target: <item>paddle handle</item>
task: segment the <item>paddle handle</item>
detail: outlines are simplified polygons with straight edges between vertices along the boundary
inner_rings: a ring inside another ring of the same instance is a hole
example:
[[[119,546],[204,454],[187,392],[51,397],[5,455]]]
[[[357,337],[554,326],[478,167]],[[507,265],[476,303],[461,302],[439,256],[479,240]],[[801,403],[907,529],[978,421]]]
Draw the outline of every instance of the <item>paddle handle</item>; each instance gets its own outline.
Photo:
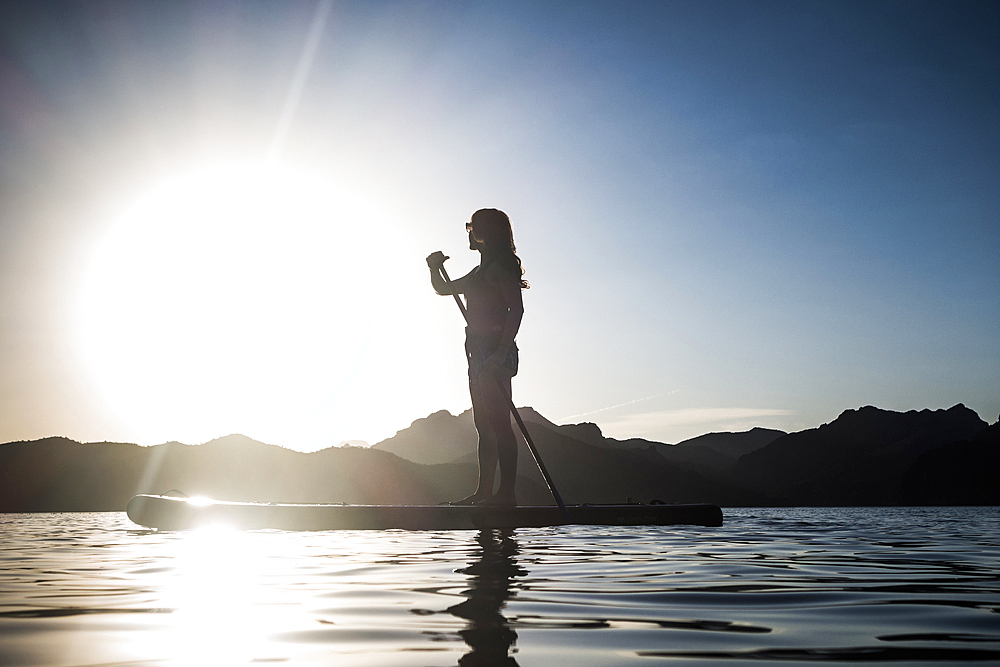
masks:
[[[573,523],[565,504],[545,466],[531,438],[525,425],[514,404],[510,395],[497,377],[496,379],[501,392],[507,400],[509,411],[513,416],[523,436],[531,454],[563,516],[568,523]],[[458,294],[453,292],[452,294],[468,326],[469,323],[468,313],[465,305]],[[442,264],[439,269],[446,284],[451,286],[451,280],[445,268]],[[476,344],[480,349],[480,355],[484,354],[477,339]]]

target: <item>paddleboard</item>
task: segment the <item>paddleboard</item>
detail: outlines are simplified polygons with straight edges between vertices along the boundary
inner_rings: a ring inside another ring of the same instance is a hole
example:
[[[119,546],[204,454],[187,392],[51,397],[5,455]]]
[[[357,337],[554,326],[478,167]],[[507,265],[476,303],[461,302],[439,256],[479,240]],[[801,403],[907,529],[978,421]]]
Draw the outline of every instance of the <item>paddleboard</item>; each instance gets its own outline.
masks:
[[[127,516],[138,525],[164,530],[179,530],[218,525],[239,529],[324,530],[402,529],[409,530],[467,530],[493,528],[543,527],[571,524],[621,526],[661,525],[681,525],[722,526],[723,518],[720,508],[709,504],[676,504],[568,505],[567,510],[571,521],[567,522],[557,506],[482,507],[478,506],[422,505],[370,505],[251,503],[137,494],[127,505]]]

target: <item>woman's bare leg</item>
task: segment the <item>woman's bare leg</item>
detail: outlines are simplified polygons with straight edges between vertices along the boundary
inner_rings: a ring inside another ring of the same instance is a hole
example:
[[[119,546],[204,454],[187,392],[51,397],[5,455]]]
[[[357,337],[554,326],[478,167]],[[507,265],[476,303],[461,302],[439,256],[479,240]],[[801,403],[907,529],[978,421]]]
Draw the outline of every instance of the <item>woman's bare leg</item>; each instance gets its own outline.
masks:
[[[490,429],[494,437],[496,457],[500,468],[500,485],[496,494],[489,497],[484,503],[504,505],[516,505],[515,485],[516,481],[518,452],[516,438],[511,425],[510,403],[508,399],[511,389],[511,376],[501,369],[498,373],[498,379],[490,378],[481,383],[481,394],[486,406]]]
[[[494,484],[498,460],[498,449],[497,438],[492,426],[492,421],[490,417],[491,403],[488,397],[484,396],[482,381],[478,379],[470,380],[470,393],[472,398],[474,422],[478,433],[478,451],[479,479],[477,489],[473,494],[452,504],[461,505],[472,504],[490,497],[493,493]]]

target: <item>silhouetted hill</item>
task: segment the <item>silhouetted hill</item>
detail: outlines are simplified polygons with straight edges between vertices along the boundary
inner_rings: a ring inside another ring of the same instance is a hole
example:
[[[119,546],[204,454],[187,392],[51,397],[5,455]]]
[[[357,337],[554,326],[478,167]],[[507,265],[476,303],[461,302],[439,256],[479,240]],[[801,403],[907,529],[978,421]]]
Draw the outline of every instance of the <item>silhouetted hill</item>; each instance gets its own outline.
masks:
[[[399,431],[392,437],[375,444],[372,448],[389,452],[406,459],[419,463],[449,463],[475,452],[478,439],[470,408],[456,417],[446,410],[437,411],[425,418],[417,419],[406,429]]]
[[[13,442],[0,446],[0,512],[68,511],[73,510],[120,510],[133,494],[137,484],[131,482],[141,476],[147,454],[138,445],[117,443],[95,443],[84,445],[63,437],[55,437],[31,442]]]
[[[677,443],[674,447],[685,448],[704,447],[710,449],[734,462],[741,457],[765,446],[782,436],[787,435],[785,431],[755,427],[749,431],[737,433],[727,432],[713,432]]]
[[[528,406],[518,409],[547,468],[563,498],[567,503],[645,501],[656,498],[665,502],[747,502],[755,495],[732,489],[727,482],[707,480],[689,467],[680,466],[657,453],[656,446],[671,447],[651,442],[644,448],[636,444],[626,447],[616,446],[618,442],[604,438],[596,424],[555,425]],[[457,416],[441,411],[415,421],[410,427],[372,447],[423,462],[448,462],[476,466],[476,433],[470,409]],[[553,500],[522,436],[518,432],[519,450],[518,476],[533,481],[540,492],[518,489],[520,503],[552,504]],[[716,501],[705,500],[709,495]]]
[[[620,440],[604,436],[598,426],[592,423],[557,425],[550,422],[530,408],[520,408],[519,412],[526,423],[541,426],[565,436],[593,446],[623,452],[642,452],[646,458],[653,456],[653,463],[667,462],[707,477],[725,486],[730,485],[723,476],[743,454],[759,449],[785,433],[781,431],[759,428],[737,433],[729,432],[712,433],[693,438],[674,445],[638,438]]]
[[[781,431],[759,428],[739,433],[711,433],[673,445],[638,438],[619,440],[604,436],[598,425],[591,423],[556,425],[529,407],[520,407],[517,411],[532,431],[540,427],[588,445],[619,451],[655,450],[665,460],[677,463],[698,465],[714,473],[726,471],[744,454],[762,447],[785,433]],[[475,460],[477,437],[470,409],[457,416],[441,411],[413,422],[410,427],[398,432],[395,436],[376,444],[375,448],[391,452],[403,458],[422,463],[439,463]]]
[[[564,427],[547,428],[535,421],[528,425],[529,432],[557,488],[567,503],[605,503],[646,502],[655,499],[670,503],[686,503],[707,502],[723,505],[751,504],[761,499],[754,493],[738,488],[723,480],[709,479],[693,468],[667,460],[657,447],[620,449],[592,445],[567,435],[575,430]],[[518,435],[520,449],[518,462],[519,476],[534,480],[544,489],[544,482],[522,437]],[[545,503],[553,504],[549,497]]]
[[[374,448],[390,452],[412,461],[422,463],[445,463],[475,457],[478,437],[473,420],[472,410],[468,409],[455,417],[445,410],[434,413],[425,418],[415,420],[409,427],[398,432],[394,436],[375,444]],[[546,419],[531,407],[522,407],[517,410],[525,423],[550,429],[589,444],[603,445],[605,440],[596,424],[579,424],[559,426]]]
[[[607,445],[620,449],[655,449],[664,459],[700,472],[711,478],[721,480],[729,479],[726,475],[742,455],[756,450],[785,434],[783,431],[757,428],[744,432],[728,432],[710,433],[672,445],[637,438],[622,440],[606,439]]]
[[[901,481],[905,473],[920,455],[948,442],[970,439],[988,425],[974,412],[960,404],[946,410],[925,410],[902,413],[883,410],[870,406],[843,412],[836,420],[820,427],[782,436],[764,447],[741,457],[733,469],[731,481],[763,494],[777,505],[879,505],[901,503]]]
[[[383,451],[349,447],[333,448],[307,454],[264,444],[242,436],[229,436],[198,446],[169,443],[152,447],[113,443],[81,444],[61,437],[0,445],[0,512],[123,510],[131,496],[140,493],[162,493],[175,488],[189,495],[252,501],[434,504],[470,493],[475,487],[476,471],[474,464],[420,465]],[[528,480],[522,480],[529,494],[534,485]]]
[[[557,425],[545,418],[531,407],[521,407],[518,411],[526,425],[531,424],[542,426],[566,436],[587,444],[600,447],[618,449],[617,441],[605,437],[597,424],[588,422],[575,424]]]
[[[789,435],[761,428],[741,433],[712,433],[673,445],[637,439],[620,441],[604,437],[595,424],[555,425],[530,408],[519,409],[550,473],[567,503],[628,501],[710,502],[722,505],[775,505],[994,504],[1000,502],[994,480],[998,459],[1000,426],[987,427],[974,412],[960,405],[944,410],[897,413],[870,407],[846,411],[830,424]],[[372,448],[336,447],[306,454],[232,434],[195,447],[175,442],[149,447],[120,443],[78,443],[62,437],[0,445],[0,512],[122,510],[133,495],[178,489],[192,496],[258,501],[432,504],[470,494],[476,485],[475,432],[469,411],[455,417],[444,410],[422,419]],[[552,499],[522,439],[520,443],[518,498],[524,504],[552,504]]]
[[[904,473],[901,484],[901,499],[907,504],[961,505],[1000,505],[1000,484],[998,478],[1000,471],[1000,421],[982,430],[970,440],[953,442],[930,449],[917,457],[912,466]]]

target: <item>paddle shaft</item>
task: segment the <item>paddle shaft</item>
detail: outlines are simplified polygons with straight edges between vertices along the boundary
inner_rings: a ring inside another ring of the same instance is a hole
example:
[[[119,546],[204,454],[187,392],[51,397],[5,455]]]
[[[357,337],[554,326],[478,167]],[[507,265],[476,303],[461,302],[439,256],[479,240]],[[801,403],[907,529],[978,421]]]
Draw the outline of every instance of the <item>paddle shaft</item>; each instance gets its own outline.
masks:
[[[532,440],[525,425],[514,404],[511,397],[497,377],[496,379],[498,385],[508,404],[508,409],[513,416],[538,467],[545,481],[563,516],[568,522],[572,522],[567,509]],[[467,310],[459,295],[453,292],[452,294],[468,326],[469,322]],[[451,287],[450,277],[442,264],[439,269],[446,284]],[[481,355],[484,355],[478,339],[476,343]]]

